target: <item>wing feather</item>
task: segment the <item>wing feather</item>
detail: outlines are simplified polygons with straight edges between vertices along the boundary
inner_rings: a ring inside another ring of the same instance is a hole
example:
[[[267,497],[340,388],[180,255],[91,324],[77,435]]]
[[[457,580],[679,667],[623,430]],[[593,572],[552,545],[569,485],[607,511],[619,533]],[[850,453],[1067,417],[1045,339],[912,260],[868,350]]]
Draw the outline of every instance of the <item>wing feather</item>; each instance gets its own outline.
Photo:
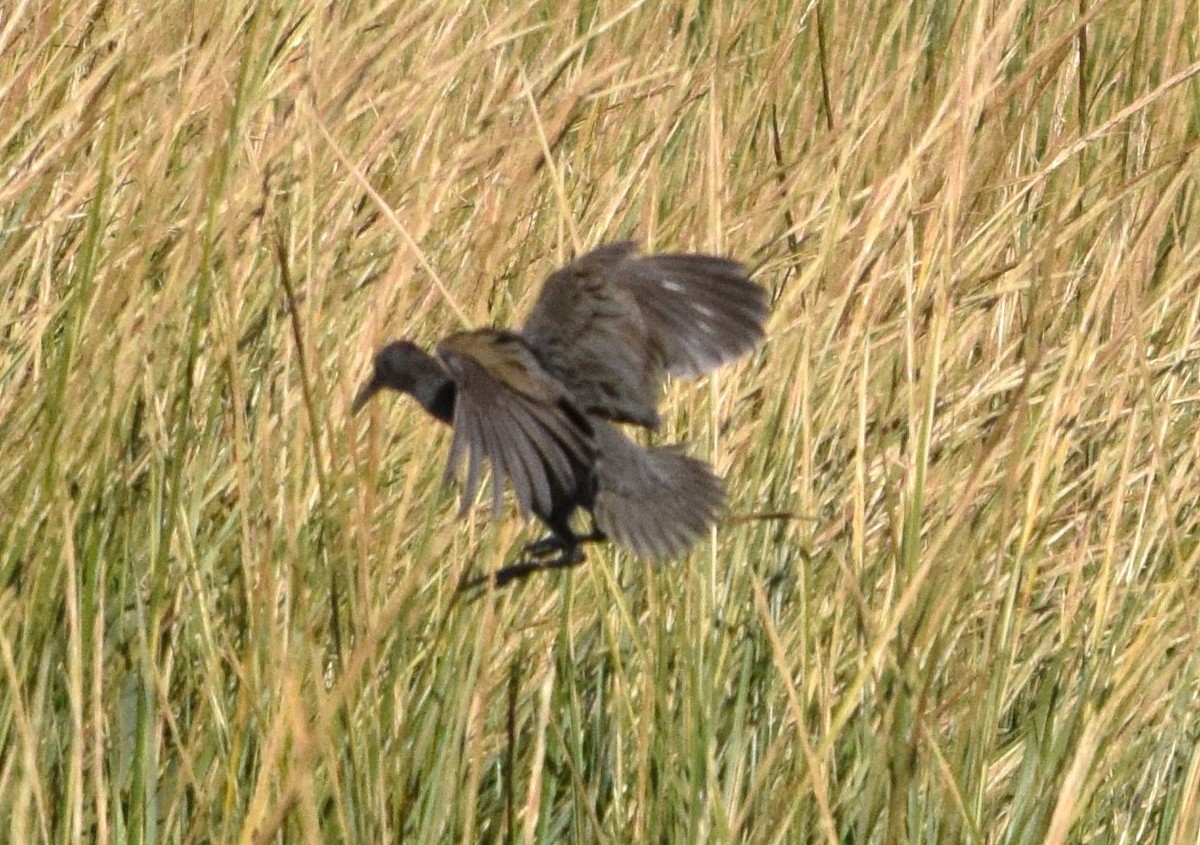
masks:
[[[522,333],[541,363],[571,394],[585,411],[608,419],[655,428],[660,423],[656,409],[661,381],[667,373],[686,378],[699,376],[750,351],[762,338],[767,309],[764,289],[750,280],[744,266],[730,259],[698,254],[663,254],[638,257],[634,241],[601,246],[552,274],[546,281]]]
[[[567,390],[545,369],[519,336],[489,329],[452,335],[440,344],[437,351],[455,383],[456,394],[448,476],[456,474],[465,455],[468,471],[463,489],[462,507],[467,509],[478,491],[480,469],[485,462],[491,466],[493,508],[498,511],[504,480],[511,482],[522,513],[548,514],[552,506],[554,490],[574,490],[595,461],[593,433],[586,415],[575,406]]]

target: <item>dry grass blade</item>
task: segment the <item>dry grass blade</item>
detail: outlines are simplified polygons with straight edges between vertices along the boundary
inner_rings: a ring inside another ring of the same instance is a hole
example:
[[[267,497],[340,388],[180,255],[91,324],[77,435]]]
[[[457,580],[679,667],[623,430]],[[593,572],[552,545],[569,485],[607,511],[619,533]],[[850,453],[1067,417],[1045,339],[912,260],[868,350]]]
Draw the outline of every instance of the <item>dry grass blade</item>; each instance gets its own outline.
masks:
[[[452,841],[855,842],[1193,841],[1200,826],[1195,715],[1200,709],[1200,471],[1200,209],[1197,205],[1195,2],[976,3],[576,4],[465,5],[369,0],[365,5],[129,3],[18,2],[0,18],[0,825],[14,842]],[[440,477],[449,439],[399,403],[350,419],[347,406],[374,349],[391,336],[429,341],[463,326],[520,324],[546,275],[579,249],[634,236],[650,250],[722,252],[749,264],[773,296],[765,347],[698,391],[669,391],[661,439],[688,442],[726,477],[732,517],[688,560],[650,565],[595,547],[586,565],[458,602],[455,587],[512,560],[535,531],[472,508],[464,526]]]

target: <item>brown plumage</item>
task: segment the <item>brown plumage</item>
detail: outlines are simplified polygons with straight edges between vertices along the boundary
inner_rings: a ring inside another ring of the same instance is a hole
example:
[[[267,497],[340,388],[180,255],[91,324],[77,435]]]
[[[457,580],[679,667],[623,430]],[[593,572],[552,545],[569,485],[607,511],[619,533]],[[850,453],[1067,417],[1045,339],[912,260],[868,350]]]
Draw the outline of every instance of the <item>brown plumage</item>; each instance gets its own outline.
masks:
[[[521,332],[484,329],[453,334],[440,343],[434,358],[406,340],[390,343],[376,355],[373,374],[354,397],[354,412],[383,387],[411,394],[435,417],[453,426],[447,478],[466,462],[463,509],[474,499],[484,461],[491,465],[494,508],[499,508],[504,478],[510,480],[522,513],[534,513],[551,529],[548,537],[527,547],[529,557],[495,574],[497,585],[537,570],[574,565],[585,559],[579,544],[608,537],[638,555],[658,560],[686,552],[717,517],[725,499],[722,484],[705,462],[684,455],[676,446],[644,448],[627,437],[613,422],[658,428],[657,400],[663,376],[696,377],[746,353],[761,340],[767,311],[764,293],[735,260],[696,254],[666,254],[638,257],[634,242],[600,246],[549,276]],[[591,534],[579,535],[570,525],[576,509],[591,511],[595,525]]]

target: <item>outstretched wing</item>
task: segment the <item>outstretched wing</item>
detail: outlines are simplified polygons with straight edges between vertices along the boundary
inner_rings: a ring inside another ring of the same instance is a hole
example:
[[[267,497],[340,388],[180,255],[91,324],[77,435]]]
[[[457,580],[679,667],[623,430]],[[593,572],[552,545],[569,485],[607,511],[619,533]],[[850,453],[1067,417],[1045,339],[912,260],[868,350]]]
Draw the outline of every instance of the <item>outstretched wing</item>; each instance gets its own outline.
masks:
[[[749,279],[746,269],[736,261],[702,254],[663,254],[640,257],[633,241],[601,246],[548,277],[522,333],[547,370],[558,379],[587,411],[614,420],[656,428],[659,385],[665,373],[687,378],[699,376],[750,351],[762,338],[767,309],[764,290]]]
[[[461,507],[466,510],[477,492],[483,461],[492,464],[493,509],[499,510],[504,477],[511,480],[522,513],[549,514],[557,491],[572,493],[594,462],[595,450],[591,425],[561,384],[543,367],[518,335],[490,330],[479,330],[449,336],[436,349],[456,385],[452,440],[446,477],[454,476],[465,457],[468,466]]]

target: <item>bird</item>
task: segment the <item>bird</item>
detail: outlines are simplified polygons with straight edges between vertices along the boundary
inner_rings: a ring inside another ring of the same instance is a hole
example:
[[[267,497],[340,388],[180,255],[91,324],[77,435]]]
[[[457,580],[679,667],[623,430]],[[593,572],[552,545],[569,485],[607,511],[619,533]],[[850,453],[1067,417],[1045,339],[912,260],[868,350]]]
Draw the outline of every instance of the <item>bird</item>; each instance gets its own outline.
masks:
[[[372,372],[354,396],[350,411],[357,413],[384,388],[410,395],[434,418],[451,426],[452,434],[444,481],[456,477],[466,461],[460,516],[474,503],[484,464],[491,465],[493,516],[500,512],[505,479],[511,484],[520,512],[536,516],[550,530],[546,537],[526,545],[522,559],[470,584],[491,582],[499,587],[537,571],[572,567],[586,560],[583,544],[609,540],[642,558],[661,560],[685,554],[718,519],[725,502],[724,484],[708,463],[685,454],[680,445],[641,446],[619,427],[624,424],[654,430],[662,424],[657,408],[664,377],[697,378],[752,351],[763,339],[768,308],[765,291],[737,260],[699,253],[640,254],[635,240],[600,245],[547,276],[525,324],[518,330],[483,328],[455,333],[441,340],[432,355],[408,339],[387,342],[374,356]],[[593,527],[585,534],[573,527],[577,510],[590,513]]]

